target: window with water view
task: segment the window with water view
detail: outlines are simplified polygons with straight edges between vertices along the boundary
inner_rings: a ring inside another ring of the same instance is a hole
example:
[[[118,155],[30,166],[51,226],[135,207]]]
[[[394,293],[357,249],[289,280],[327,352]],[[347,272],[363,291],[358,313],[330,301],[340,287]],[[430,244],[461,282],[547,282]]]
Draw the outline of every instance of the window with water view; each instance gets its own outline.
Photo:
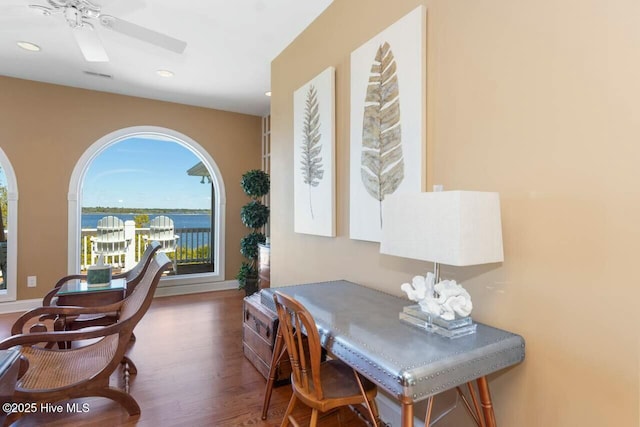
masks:
[[[97,261],[99,255],[117,271],[130,269],[139,259],[149,241],[156,240],[162,244],[162,249],[173,261],[172,275],[213,272],[214,261],[212,257],[212,211],[214,192],[208,170],[193,152],[176,141],[153,136],[145,137],[137,136],[127,138],[110,145],[92,161],[85,175],[82,187],[82,202],[80,255],[81,271]]]

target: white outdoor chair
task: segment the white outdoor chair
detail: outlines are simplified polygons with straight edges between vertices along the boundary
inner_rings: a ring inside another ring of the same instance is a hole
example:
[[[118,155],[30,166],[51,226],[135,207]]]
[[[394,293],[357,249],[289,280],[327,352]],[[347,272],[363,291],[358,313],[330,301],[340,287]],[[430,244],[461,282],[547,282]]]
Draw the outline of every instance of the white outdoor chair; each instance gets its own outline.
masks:
[[[149,242],[157,241],[161,246],[158,252],[168,253],[172,253],[174,254],[172,262],[173,273],[177,274],[177,256],[176,252],[177,248],[177,242],[180,236],[175,234],[174,222],[169,216],[157,216],[150,221],[149,226],[149,235],[145,237]]]
[[[122,258],[126,253],[131,240],[125,238],[125,225],[123,220],[114,216],[107,216],[100,219],[97,224],[97,235],[91,238],[94,264],[98,256],[102,255],[106,263],[112,264],[117,263],[121,268],[123,265]]]

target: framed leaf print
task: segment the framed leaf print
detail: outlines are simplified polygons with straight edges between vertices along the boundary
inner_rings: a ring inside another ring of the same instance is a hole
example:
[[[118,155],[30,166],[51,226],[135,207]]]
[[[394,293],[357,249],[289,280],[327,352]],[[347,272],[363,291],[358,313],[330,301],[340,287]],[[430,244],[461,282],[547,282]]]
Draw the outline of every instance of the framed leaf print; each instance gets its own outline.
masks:
[[[294,92],[294,224],[294,232],[335,237],[335,156],[334,141],[335,69],[331,66]]]
[[[425,9],[421,5],[351,53],[351,117],[350,154],[350,238],[355,239],[380,242],[383,219],[382,202],[387,195],[399,192],[419,192],[424,190],[426,173],[425,103],[426,99],[426,50]]]

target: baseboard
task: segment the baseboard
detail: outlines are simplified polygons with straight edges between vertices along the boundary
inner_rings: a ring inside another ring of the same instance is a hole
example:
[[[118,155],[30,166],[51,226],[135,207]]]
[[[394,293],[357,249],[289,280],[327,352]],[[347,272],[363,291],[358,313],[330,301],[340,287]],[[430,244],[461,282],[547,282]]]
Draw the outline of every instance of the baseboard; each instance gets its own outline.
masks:
[[[238,289],[238,284],[237,280],[227,280],[227,281],[199,283],[195,284],[186,284],[158,287],[153,297],[158,297],[173,296],[207,292]]]
[[[215,291],[229,290],[238,289],[238,282],[235,280],[230,280],[226,281],[216,282],[167,286],[157,288],[154,297],[159,297],[172,296]],[[32,299],[12,301],[0,303],[0,314],[5,314],[19,312],[24,312],[42,306],[42,298],[38,299]]]
[[[37,299],[20,300],[5,302],[0,303],[0,314],[3,314],[19,312],[25,312],[34,308],[40,307],[42,304],[42,298]]]

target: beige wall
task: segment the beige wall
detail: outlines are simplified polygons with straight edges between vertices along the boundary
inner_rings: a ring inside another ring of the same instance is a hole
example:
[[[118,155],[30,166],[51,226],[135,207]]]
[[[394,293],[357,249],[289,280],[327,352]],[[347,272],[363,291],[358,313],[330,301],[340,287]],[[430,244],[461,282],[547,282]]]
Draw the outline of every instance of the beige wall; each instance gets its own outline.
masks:
[[[219,168],[226,186],[226,249],[225,272],[228,279],[233,279],[240,264],[239,241],[246,231],[239,218],[240,207],[248,201],[239,184],[242,173],[249,169],[260,167],[261,143],[261,123],[259,117],[131,97],[0,77],[0,145],[10,160],[16,173],[19,191],[18,287],[18,299],[39,298],[61,277],[67,272],[67,196],[71,174],[78,160],[89,146],[105,135],[122,128],[145,125],[157,126],[172,129],[188,136],[200,144],[212,156]],[[37,275],[38,288],[26,288],[27,275]]]
[[[633,269],[639,252],[640,194],[640,122],[637,107],[640,96],[640,25],[640,3],[634,0],[612,2],[565,0],[519,1],[497,0],[337,0],[272,63],[272,285],[344,278],[399,295],[399,284],[432,268],[430,264],[380,255],[378,244],[349,240],[349,53],[419,4],[427,5],[427,111],[428,162],[427,188],[440,183],[447,189],[498,191],[501,195],[505,252],[505,262],[499,267],[444,268],[443,275],[461,281],[473,295],[475,319],[522,334],[528,343],[525,363],[490,377],[499,424],[506,426],[638,426],[638,279]],[[292,92],[328,66],[336,66],[337,238],[325,238],[293,233]],[[459,426],[461,421],[455,417],[442,425]]]

